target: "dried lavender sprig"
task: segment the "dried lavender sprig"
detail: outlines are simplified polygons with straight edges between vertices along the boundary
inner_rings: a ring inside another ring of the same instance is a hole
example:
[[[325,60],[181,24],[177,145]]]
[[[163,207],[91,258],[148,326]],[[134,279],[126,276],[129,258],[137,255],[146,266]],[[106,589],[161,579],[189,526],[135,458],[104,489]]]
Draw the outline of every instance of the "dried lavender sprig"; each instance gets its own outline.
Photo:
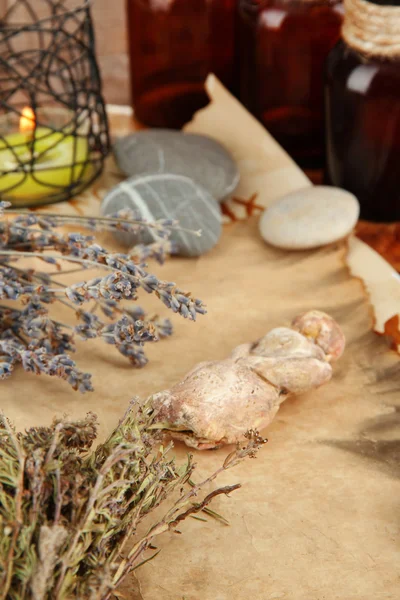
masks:
[[[169,232],[162,230],[162,226],[171,226],[171,222],[158,222],[155,242],[148,246],[138,245],[127,254],[111,253],[94,242],[93,236],[69,233],[65,234],[55,231],[57,224],[68,223],[68,217],[35,215],[26,211],[0,224],[0,298],[13,302],[26,302],[22,312],[0,310],[0,338],[4,347],[0,353],[1,377],[9,377],[18,362],[28,370],[62,377],[82,391],[90,389],[90,377],[79,371],[67,353],[75,350],[73,333],[87,339],[98,337],[111,344],[135,366],[142,366],[148,362],[142,349],[145,343],[155,341],[172,333],[170,320],[155,322],[145,319],[143,315],[138,319],[125,306],[119,307],[121,300],[136,301],[140,287],[149,293],[155,293],[167,307],[187,318],[194,320],[197,314],[205,314],[205,308],[201,301],[180,290],[171,282],[162,281],[147,272],[144,261],[152,257],[162,263],[167,253],[173,252],[173,244],[168,240]],[[69,261],[86,270],[94,267],[108,270],[107,275],[66,287],[44,272],[17,267],[14,261],[29,257],[36,257],[49,264],[54,264],[57,269],[56,275],[62,275],[64,261]],[[76,312],[80,323],[71,331],[70,326],[53,320],[49,312],[54,302],[59,302]],[[133,227],[146,227],[146,222],[140,218],[138,224],[120,224],[126,231]],[[82,309],[82,304],[91,302],[92,306],[88,311]],[[0,215],[4,213],[5,202],[0,202]],[[90,226],[97,228],[96,219],[90,219]],[[99,317],[99,311],[113,324]],[[66,363],[62,358],[67,355]]]
[[[66,285],[52,279],[47,273],[30,273],[28,279],[39,281],[43,295],[44,288],[47,295],[51,292],[55,294],[59,292],[65,294]],[[138,313],[140,313],[141,320],[144,320],[144,312],[138,307],[132,310],[124,308],[120,308],[112,301],[104,302],[97,300],[103,313],[109,317],[113,317],[113,313],[116,312],[123,314],[127,314],[131,317],[136,319],[139,318]],[[29,294],[35,289],[30,286],[24,288],[16,276],[17,284],[17,289],[11,288],[8,284],[7,293],[7,297],[16,298],[18,293],[20,294],[24,291]],[[161,337],[165,337],[171,334],[172,330],[170,321],[166,320],[165,324],[161,325],[157,331],[161,332]],[[74,311],[80,317],[85,321],[85,312],[80,310],[76,312],[76,307],[64,300],[58,297],[58,301]],[[43,284],[50,284],[57,285],[62,290],[52,290],[47,287],[43,288]],[[27,274],[13,265],[12,270],[24,277]],[[0,288],[0,295],[4,296],[4,291],[2,294]],[[93,334],[88,337],[96,337]],[[62,271],[59,275],[65,274]],[[143,360],[139,360],[141,365]]]
[[[181,227],[178,221],[168,219],[152,221],[147,221],[141,217],[138,212],[128,208],[116,212],[113,215],[101,217],[89,217],[81,215],[62,215],[55,213],[42,212],[40,218],[47,218],[52,220],[53,226],[64,226],[70,224],[79,224],[84,228],[98,230],[100,224],[105,226],[110,225],[115,225],[119,230],[128,231],[125,227],[129,225],[137,225],[152,229],[171,230],[182,231],[198,237],[201,236],[201,230],[193,230]],[[7,212],[11,214],[32,216],[32,212],[28,210],[18,209],[12,210],[8,209]]]
[[[0,250],[0,256],[13,258],[32,257],[57,261],[61,259],[68,261],[111,271],[112,275],[102,278],[96,278],[89,281],[74,284],[66,289],[66,295],[73,302],[78,305],[90,300],[101,298],[118,300],[127,299],[137,300],[136,290],[140,287],[149,293],[155,293],[167,307],[187,318],[195,320],[197,314],[205,314],[205,307],[201,301],[193,298],[188,294],[175,287],[176,283],[161,281],[155,276],[149,274],[140,267],[119,254],[107,255],[107,251],[92,244],[89,255],[102,259],[98,261],[74,256],[61,256],[57,254],[48,254],[44,257],[40,252],[15,252],[11,250]],[[19,292],[15,290],[17,296],[12,299],[17,299],[21,294],[34,292],[36,288],[28,287],[26,291]],[[49,291],[43,285],[43,292]]]
[[[129,359],[132,364],[141,368],[148,363],[141,346],[146,342],[154,341],[172,334],[172,323],[168,320],[156,320],[152,319],[146,320],[144,312],[138,306],[133,309],[121,308],[114,306],[113,310],[121,314],[122,318],[112,324],[105,323],[96,314],[78,309],[66,300],[57,299],[74,312],[82,324],[76,326],[74,330],[80,338],[86,340],[101,337],[107,344],[114,344],[117,350]],[[14,318],[13,329],[16,333],[27,333],[36,340],[35,345],[44,347],[48,350],[49,329],[44,330],[43,324],[52,325],[53,339],[55,325],[65,328],[70,328],[70,326],[37,315],[37,310],[31,315],[29,302],[26,309],[19,311],[20,318]],[[57,347],[58,351],[62,350],[73,349],[70,338],[64,334],[62,335],[63,348]],[[20,325],[20,320],[23,316],[27,319],[28,327]],[[107,304],[102,304],[103,313],[110,315],[110,311],[107,312]],[[47,281],[46,276],[36,276],[32,278]],[[63,284],[57,283],[61,288],[60,292],[63,293],[66,288]],[[5,367],[6,371],[3,376],[9,375],[11,371]],[[8,297],[15,295],[15,290],[9,293]],[[47,293],[60,291],[46,289]],[[32,350],[32,341],[29,346]],[[68,348],[65,341],[69,342]]]
[[[176,243],[168,240],[172,230],[179,229],[175,221],[167,219],[151,222],[138,215],[135,220],[122,220],[126,215],[134,212],[127,209],[117,212],[114,218],[102,217],[98,218],[59,216],[58,215],[50,216],[46,213],[38,215],[25,211],[24,216],[15,216],[12,221],[0,222],[0,247],[15,248],[19,250],[43,250],[55,247],[58,251],[68,250],[68,241],[84,247],[88,246],[93,240],[93,236],[84,236],[80,234],[72,234],[69,240],[65,240],[65,236],[54,231],[55,227],[64,225],[78,224],[97,231],[104,229],[119,230],[133,234],[137,234],[144,229],[153,228],[153,236],[155,240],[151,253],[147,247],[139,245],[134,248],[137,261],[142,262],[152,255],[162,264],[167,254],[177,252]],[[188,230],[187,232],[196,235],[200,233]]]

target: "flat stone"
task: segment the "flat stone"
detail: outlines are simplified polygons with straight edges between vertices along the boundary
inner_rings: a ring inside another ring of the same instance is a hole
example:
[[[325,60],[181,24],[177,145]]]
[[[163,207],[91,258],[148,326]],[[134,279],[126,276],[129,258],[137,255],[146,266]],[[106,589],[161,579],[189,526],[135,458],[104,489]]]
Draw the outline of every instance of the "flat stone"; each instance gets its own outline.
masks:
[[[280,248],[294,250],[311,249],[337,241],[347,236],[352,231],[358,220],[360,207],[357,199],[353,194],[338,188],[326,186],[313,186],[293,192],[275,201],[262,215],[259,226],[261,235],[267,243]]]
[[[155,173],[171,173],[188,177],[192,179],[209,191],[211,195],[220,202],[231,195],[238,185],[240,176],[235,162],[230,154],[221,144],[209,137],[195,134],[188,134],[178,131],[163,129],[155,129],[137,132],[117,140],[114,147],[114,154],[119,168],[128,176],[134,176]]]
[[[176,242],[179,248],[177,254],[190,257],[200,256],[210,250],[219,240],[222,228],[222,219],[220,206],[208,191],[187,177],[173,174],[156,174],[139,176],[130,178],[114,187],[104,198],[101,211],[103,215],[111,215],[122,209],[129,208],[140,213],[143,218],[152,221],[162,219],[178,220],[180,227],[186,230],[196,231],[200,229],[202,233],[201,238],[186,231],[173,230],[170,238]],[[150,228],[137,235],[125,233],[115,233],[117,239],[125,245],[133,246],[138,243],[150,243],[154,241],[154,236]]]

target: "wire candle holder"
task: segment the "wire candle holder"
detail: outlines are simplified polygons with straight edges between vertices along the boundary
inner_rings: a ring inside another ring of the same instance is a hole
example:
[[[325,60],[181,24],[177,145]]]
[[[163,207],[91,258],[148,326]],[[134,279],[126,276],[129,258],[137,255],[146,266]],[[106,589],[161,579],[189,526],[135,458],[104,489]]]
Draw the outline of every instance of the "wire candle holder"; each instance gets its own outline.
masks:
[[[0,199],[20,207],[59,202],[77,195],[89,186],[102,172],[105,159],[110,150],[110,138],[100,75],[96,59],[94,35],[89,0],[9,0],[5,14],[0,14]]]

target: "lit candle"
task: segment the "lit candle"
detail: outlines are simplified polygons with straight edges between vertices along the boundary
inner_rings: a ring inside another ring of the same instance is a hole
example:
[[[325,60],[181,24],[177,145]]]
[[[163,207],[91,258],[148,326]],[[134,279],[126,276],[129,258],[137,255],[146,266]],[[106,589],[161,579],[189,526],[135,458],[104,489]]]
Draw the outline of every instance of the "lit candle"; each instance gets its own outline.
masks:
[[[32,109],[28,107],[22,111],[20,122],[20,131],[0,138],[0,199],[7,199],[15,205],[21,205],[34,204],[54,195],[83,178],[87,179],[90,175],[90,168],[87,162],[89,149],[86,137],[78,135],[68,135],[68,131],[57,131],[44,127],[36,127],[36,118]]]

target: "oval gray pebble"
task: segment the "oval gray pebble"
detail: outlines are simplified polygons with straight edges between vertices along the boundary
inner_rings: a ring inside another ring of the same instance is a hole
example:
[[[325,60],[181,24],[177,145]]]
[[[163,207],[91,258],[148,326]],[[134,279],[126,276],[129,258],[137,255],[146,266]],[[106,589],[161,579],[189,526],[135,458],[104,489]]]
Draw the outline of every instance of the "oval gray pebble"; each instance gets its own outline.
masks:
[[[120,183],[107,194],[103,201],[101,210],[103,215],[111,215],[124,208],[129,208],[139,212],[144,219],[149,220],[169,219],[178,220],[180,227],[194,231],[202,230],[201,238],[186,231],[173,230],[170,239],[175,241],[179,248],[177,254],[182,256],[193,257],[199,256],[210,250],[219,240],[222,228],[222,218],[219,205],[213,197],[203,188],[188,178],[173,174],[159,174],[134,177]],[[131,246],[137,243],[151,243],[154,239],[150,229],[136,236],[125,233],[116,233],[116,237],[123,243]]]
[[[134,176],[153,173],[172,173],[189,177],[207,189],[213,197],[220,201],[231,195],[238,185],[240,176],[236,164],[230,154],[221,144],[209,137],[195,134],[186,134],[178,131],[163,129],[155,129],[137,132],[124,137],[117,140],[114,147],[114,153],[118,166],[128,176]]]

